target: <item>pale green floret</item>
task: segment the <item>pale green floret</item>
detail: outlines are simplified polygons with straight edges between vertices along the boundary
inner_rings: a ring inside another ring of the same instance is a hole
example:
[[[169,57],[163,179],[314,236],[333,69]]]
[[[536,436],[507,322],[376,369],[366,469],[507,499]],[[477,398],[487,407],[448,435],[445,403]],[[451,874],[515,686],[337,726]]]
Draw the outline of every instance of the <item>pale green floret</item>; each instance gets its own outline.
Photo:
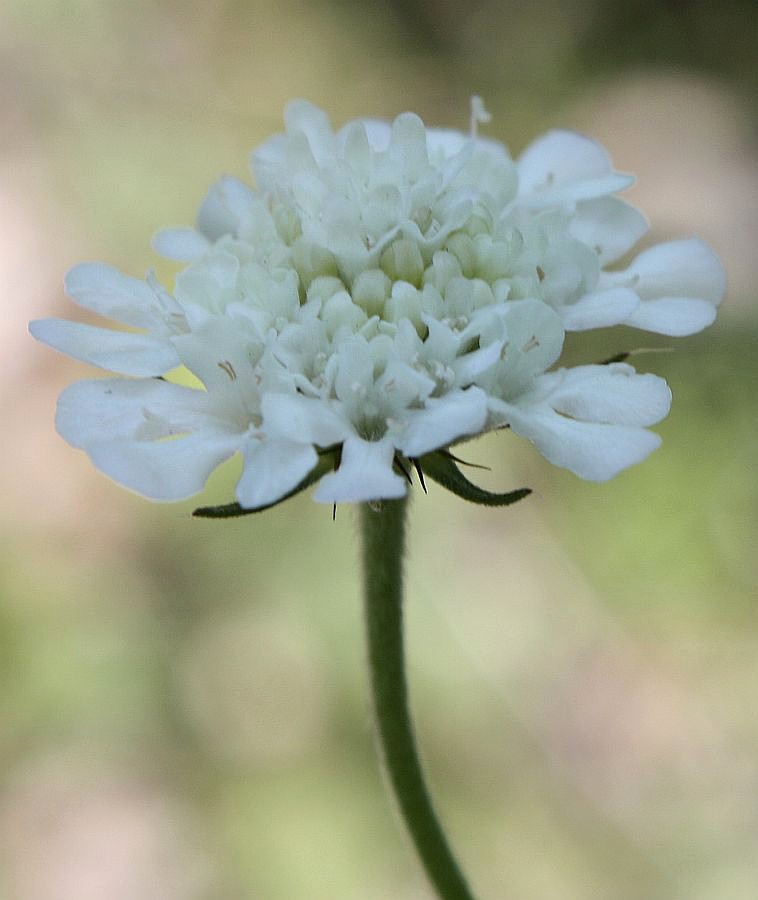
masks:
[[[493,282],[492,286],[493,295],[497,304],[505,303],[509,298],[511,294],[511,279],[503,278]]]
[[[320,276],[313,279],[307,288],[306,297],[308,302],[318,300],[323,304],[336,294],[346,290],[344,283],[338,277],[332,276]]]
[[[390,322],[397,323],[408,318],[420,335],[425,333],[426,327],[422,320],[422,295],[413,285],[403,281],[397,281],[393,286],[391,295],[384,305],[383,318]]]
[[[448,318],[454,318],[462,316],[468,317],[476,310],[494,304],[494,297],[491,289],[487,283],[480,279],[470,279],[459,277],[451,280],[446,289],[444,296],[444,309]]]
[[[406,238],[402,238],[395,241],[382,253],[380,261],[381,268],[392,281],[403,281],[418,287],[420,286],[425,266],[418,244],[414,240]]]
[[[429,285],[435,288],[438,292],[443,293],[451,279],[462,276],[461,267],[457,257],[448,251],[440,250],[433,255],[432,265],[424,272],[423,280],[425,285]]]
[[[283,204],[276,204],[273,209],[271,214],[278,234],[283,242],[288,245],[292,245],[296,240],[302,236],[302,229],[300,220],[295,210]]]
[[[263,309],[274,318],[283,317],[291,320],[299,306],[298,276],[292,269],[279,268],[269,271],[256,263],[249,263],[241,267],[237,281],[238,297],[248,305]],[[265,297],[265,303],[260,302]]]
[[[360,273],[354,282],[352,290],[353,299],[369,316],[382,315],[385,303],[391,294],[392,283],[388,275],[380,269],[371,269]]]
[[[457,232],[448,238],[445,248],[447,250],[457,258],[463,275],[468,278],[474,277],[477,270],[477,255],[474,241],[469,235],[462,232]]]
[[[491,234],[493,229],[491,217],[480,213],[471,216],[467,221],[463,229],[469,236],[474,237],[480,234]]]
[[[292,247],[292,263],[299,276],[302,288],[306,293],[311,281],[320,276],[339,276],[337,264],[334,255],[328,250],[301,237],[296,240]]]
[[[510,291],[508,297],[511,300],[528,299],[540,296],[536,287],[539,282],[538,276],[533,277],[522,275],[518,275],[509,280]]]
[[[325,302],[320,313],[320,317],[324,323],[329,337],[333,337],[341,327],[347,327],[351,332],[356,331],[367,322],[366,312],[352,301],[346,290],[335,294]]]
[[[515,257],[513,244],[494,240],[488,235],[481,234],[474,237],[474,244],[477,261],[476,269],[478,276],[489,282],[493,282],[499,279],[509,277],[514,274],[514,267]]]
[[[332,276],[321,276],[314,279],[310,284],[307,290],[307,303],[316,303],[318,310],[318,317],[323,323],[326,337],[331,341],[340,329],[346,328],[351,332],[356,332],[364,326],[368,320],[366,313],[362,308],[354,303],[344,284],[339,278]]]

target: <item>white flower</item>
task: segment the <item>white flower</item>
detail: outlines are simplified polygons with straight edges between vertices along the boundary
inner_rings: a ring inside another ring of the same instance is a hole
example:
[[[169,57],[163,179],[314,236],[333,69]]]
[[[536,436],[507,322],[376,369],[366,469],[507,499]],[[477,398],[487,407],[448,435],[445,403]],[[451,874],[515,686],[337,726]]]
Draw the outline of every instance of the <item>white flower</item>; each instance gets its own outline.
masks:
[[[503,144],[478,136],[478,126],[490,117],[474,97],[470,133],[425,128],[419,117],[405,112],[391,124],[359,119],[334,132],[324,112],[301,100],[285,110],[286,132],[268,139],[251,157],[257,189],[227,176],[213,186],[201,206],[195,227],[164,230],[153,241],[157,251],[184,264],[171,294],[150,275],[142,282],[101,264],[77,265],[65,280],[68,293],[81,306],[139,331],[126,332],[52,319],[30,324],[34,337],[78,359],[125,377],[75,383],[61,395],[56,425],[65,439],[88,453],[97,467],[123,485],[157,500],[175,500],[200,492],[211,470],[237,452],[244,460],[236,498],[244,509],[269,505],[319,477],[315,499],[330,503],[398,497],[406,492],[410,467],[466,438],[503,426],[529,439],[550,461],[590,480],[603,481],[648,455],[660,441],[648,428],[667,414],[671,398],[666,382],[621,363],[556,369],[566,332],[623,324],[671,335],[689,334],[710,324],[724,293],[724,271],[710,248],[694,238],[647,248],[624,269],[612,268],[647,231],[643,215],[613,195],[632,180],[614,171],[603,148],[572,132],[551,131],[513,161]],[[181,365],[195,375],[205,389],[187,388],[162,377]]]

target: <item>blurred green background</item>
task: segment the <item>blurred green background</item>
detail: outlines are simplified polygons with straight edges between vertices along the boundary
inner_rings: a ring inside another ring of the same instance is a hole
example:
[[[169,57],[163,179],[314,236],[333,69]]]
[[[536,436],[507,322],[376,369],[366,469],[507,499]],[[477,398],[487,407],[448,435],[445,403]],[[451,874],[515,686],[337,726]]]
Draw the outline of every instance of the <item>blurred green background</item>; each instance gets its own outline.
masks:
[[[755,429],[758,166],[756,127],[758,17],[753,2],[667,2],[394,0],[390,3],[137,0],[0,0],[0,279],[5,297],[0,329],[0,407],[3,411],[0,600],[0,899],[13,900],[420,900],[430,896],[385,796],[374,756],[365,684],[354,510],[321,508],[304,495],[271,512],[230,523],[192,521],[192,504],[154,506],[112,485],[54,433],[54,398],[67,383],[94,373],[33,344],[24,331],[28,318],[75,314],[60,287],[65,270],[80,259],[104,260],[140,276],[151,266],[169,280],[173,271],[151,254],[148,238],[160,226],[190,222],[207,187],[222,171],[245,176],[248,150],[279,126],[282,104],[297,95],[325,106],[335,122],[414,109],[430,124],[466,128],[470,93],[481,93],[495,117],[487,132],[518,151],[550,125],[576,127],[597,136],[639,181],[627,196],[652,218],[651,240],[698,234],[717,248],[729,270],[731,293],[716,325],[700,336],[673,342],[620,328],[568,342],[572,359],[593,362],[625,348],[674,346],[674,352],[636,357],[637,367],[666,376],[676,396],[661,448],[644,464],[599,487],[552,469],[524,442],[503,434],[467,448],[469,458],[492,466],[481,482],[504,489],[528,483],[536,495],[509,511],[473,508],[435,488],[413,500],[408,605],[410,672],[418,730],[442,815],[483,900],[753,900],[758,894],[758,572],[756,545],[758,436]],[[231,499],[234,463],[213,477],[205,502]]]

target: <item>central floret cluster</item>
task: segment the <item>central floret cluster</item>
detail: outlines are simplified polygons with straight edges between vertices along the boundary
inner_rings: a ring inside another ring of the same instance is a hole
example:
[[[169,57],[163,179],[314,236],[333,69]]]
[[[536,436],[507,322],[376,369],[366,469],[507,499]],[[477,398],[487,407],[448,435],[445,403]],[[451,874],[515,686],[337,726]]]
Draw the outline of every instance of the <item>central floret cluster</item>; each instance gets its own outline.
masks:
[[[416,115],[404,113],[392,123],[356,120],[335,133],[322,110],[297,100],[285,112],[286,133],[269,138],[251,157],[257,190],[227,176],[212,187],[198,214],[197,228],[164,230],[154,240],[158,253],[185,264],[170,294],[151,276],[139,281],[102,264],[79,264],[66,277],[67,292],[80,305],[140,331],[115,331],[57,319],[32,323],[34,336],[70,355],[124,376],[74,383],[60,397],[57,426],[66,440],[86,450],[97,467],[122,484],[156,500],[177,500],[201,491],[211,470],[238,451],[245,461],[236,496],[242,508],[272,504],[310,477],[328,451],[332,469],[320,479],[314,498],[329,503],[399,497],[407,490],[402,466],[470,436],[506,426],[530,440],[550,461],[590,480],[605,480],[648,455],[660,439],[646,428],[667,415],[671,397],[665,381],[621,363],[555,369],[566,332],[623,324],[671,335],[689,334],[710,324],[724,292],[724,271],[710,248],[694,238],[647,248],[623,270],[605,270],[630,250],[648,227],[641,213],[612,195],[630,184],[632,178],[614,171],[603,148],[575,132],[549,131],[514,162],[503,145],[476,134],[487,113],[475,98],[470,133],[428,129]],[[163,377],[179,365],[191,370],[205,389],[186,388]]]

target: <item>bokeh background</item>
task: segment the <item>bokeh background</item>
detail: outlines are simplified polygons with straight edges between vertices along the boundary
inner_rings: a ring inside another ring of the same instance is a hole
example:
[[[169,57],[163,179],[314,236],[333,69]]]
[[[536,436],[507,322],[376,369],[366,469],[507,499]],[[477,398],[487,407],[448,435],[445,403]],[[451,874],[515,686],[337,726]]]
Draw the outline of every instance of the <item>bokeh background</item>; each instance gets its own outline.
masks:
[[[11,900],[422,900],[430,896],[386,799],[375,761],[366,693],[354,513],[347,507],[332,513],[303,496],[263,515],[224,524],[191,519],[193,503],[154,506],[112,485],[53,432],[54,398],[66,384],[92,372],[30,341],[27,319],[77,313],[60,288],[66,268],[83,259],[104,260],[139,276],[152,266],[169,281],[174,271],[152,254],[148,239],[158,227],[189,222],[208,185],[223,171],[245,177],[248,151],[279,126],[282,106],[295,95],[325,106],[336,124],[359,115],[388,116],[413,108],[430,124],[466,128],[470,93],[482,94],[495,118],[486,131],[517,151],[553,124],[583,129],[605,142],[619,168],[639,175],[628,197],[651,216],[651,240],[698,234],[715,246],[729,268],[730,294],[716,325],[700,336],[674,341],[618,328],[569,343],[573,359],[593,362],[625,348],[675,348],[634,362],[669,379],[676,399],[659,449],[648,462],[599,487],[547,466],[527,444],[505,434],[467,447],[469,458],[491,466],[481,483],[503,489],[529,484],[536,495],[509,511],[473,508],[435,488],[413,500],[408,608],[410,672],[418,729],[442,815],[482,898],[522,900],[753,900],[758,894],[758,613],[756,384],[758,163],[756,129],[758,16],[751,0],[653,2],[442,0],[283,0],[277,4],[228,0],[0,0],[0,410],[0,899]],[[236,463],[214,475],[204,502],[230,500]]]

